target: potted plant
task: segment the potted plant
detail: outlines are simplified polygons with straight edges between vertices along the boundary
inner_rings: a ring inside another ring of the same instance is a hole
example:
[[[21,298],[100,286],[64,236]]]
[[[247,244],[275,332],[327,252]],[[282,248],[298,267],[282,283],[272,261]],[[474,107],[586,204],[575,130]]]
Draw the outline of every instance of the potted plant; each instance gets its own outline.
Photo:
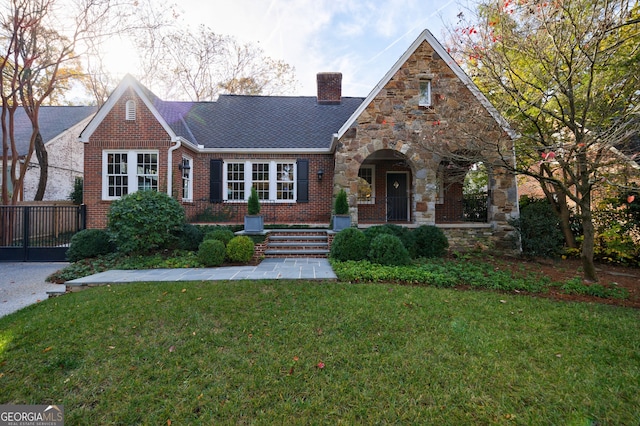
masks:
[[[337,232],[343,229],[351,227],[351,216],[349,213],[349,208],[346,191],[342,188],[337,195],[335,200],[334,209],[335,213],[333,217],[333,230]]]
[[[248,213],[244,218],[244,229],[245,233],[262,233],[264,229],[264,225],[263,216],[259,215],[261,207],[257,192],[255,188],[256,187],[252,187],[250,196],[248,200],[248,205],[247,209]]]

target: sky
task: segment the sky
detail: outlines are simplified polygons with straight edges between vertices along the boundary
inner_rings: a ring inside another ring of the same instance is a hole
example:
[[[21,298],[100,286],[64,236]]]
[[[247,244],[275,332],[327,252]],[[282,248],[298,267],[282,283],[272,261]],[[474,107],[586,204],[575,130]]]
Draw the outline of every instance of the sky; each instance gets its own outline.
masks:
[[[231,35],[242,41],[258,44],[273,59],[282,60],[295,67],[299,87],[294,95],[316,96],[316,73],[321,72],[341,72],[343,76],[343,96],[365,97],[375,86],[424,29],[429,29],[442,43],[445,26],[456,24],[456,15],[462,10],[458,0],[206,0],[180,0],[178,10],[182,24],[194,29],[203,23],[218,34]],[[122,60],[122,48],[119,55],[119,67],[115,72],[121,76],[128,72],[136,76],[135,60]]]

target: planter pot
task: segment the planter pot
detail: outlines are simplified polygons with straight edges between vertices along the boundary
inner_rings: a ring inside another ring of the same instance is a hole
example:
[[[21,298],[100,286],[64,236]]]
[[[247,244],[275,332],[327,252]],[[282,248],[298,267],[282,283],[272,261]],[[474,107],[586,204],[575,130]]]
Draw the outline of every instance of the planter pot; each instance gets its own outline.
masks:
[[[333,218],[333,231],[339,232],[340,230],[345,229],[351,227],[351,216],[349,215],[334,215]]]
[[[244,229],[245,233],[262,233],[264,230],[264,225],[263,216],[257,215],[246,215],[244,218]]]

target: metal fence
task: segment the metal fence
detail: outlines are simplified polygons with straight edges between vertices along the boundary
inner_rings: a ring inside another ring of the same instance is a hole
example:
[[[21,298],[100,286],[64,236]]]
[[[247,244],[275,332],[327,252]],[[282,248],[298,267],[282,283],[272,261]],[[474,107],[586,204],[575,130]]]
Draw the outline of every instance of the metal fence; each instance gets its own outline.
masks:
[[[0,206],[0,261],[63,261],[72,236],[86,227],[86,211],[84,206],[65,204],[61,205],[34,205]]]

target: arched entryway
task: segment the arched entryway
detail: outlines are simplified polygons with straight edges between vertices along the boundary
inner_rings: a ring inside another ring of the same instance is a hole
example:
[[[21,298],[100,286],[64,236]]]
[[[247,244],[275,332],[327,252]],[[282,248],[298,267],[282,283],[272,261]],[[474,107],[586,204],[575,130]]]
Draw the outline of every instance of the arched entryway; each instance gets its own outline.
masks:
[[[437,177],[436,216],[436,223],[453,223],[468,222],[485,223],[488,219],[488,191],[489,181],[488,172],[483,162],[474,162],[466,159],[454,158],[441,161],[438,167]]]
[[[359,223],[364,224],[385,223],[389,222],[396,223],[408,223],[412,221],[413,190],[413,174],[410,162],[402,153],[389,149],[382,149],[371,154],[361,163],[358,173],[358,188],[356,197]]]

